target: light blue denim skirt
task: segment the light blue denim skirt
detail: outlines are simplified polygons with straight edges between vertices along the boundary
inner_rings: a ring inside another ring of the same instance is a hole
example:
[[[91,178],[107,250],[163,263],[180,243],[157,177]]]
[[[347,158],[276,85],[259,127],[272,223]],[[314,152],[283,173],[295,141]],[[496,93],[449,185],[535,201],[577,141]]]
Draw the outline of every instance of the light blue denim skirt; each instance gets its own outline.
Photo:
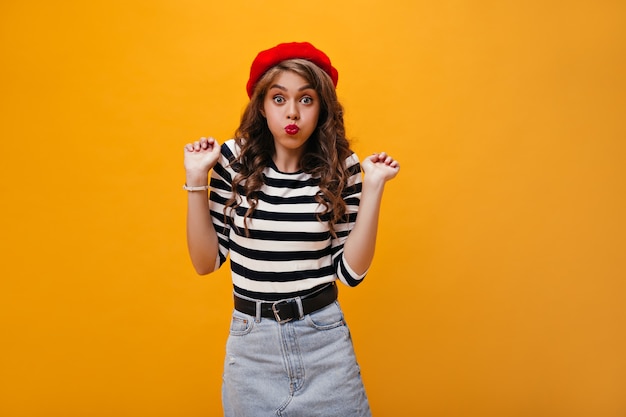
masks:
[[[234,310],[226,350],[223,379],[222,398],[225,417],[370,417],[371,413],[353,348],[352,340],[339,303],[335,302],[302,318],[281,324],[272,319],[264,318],[259,319]]]

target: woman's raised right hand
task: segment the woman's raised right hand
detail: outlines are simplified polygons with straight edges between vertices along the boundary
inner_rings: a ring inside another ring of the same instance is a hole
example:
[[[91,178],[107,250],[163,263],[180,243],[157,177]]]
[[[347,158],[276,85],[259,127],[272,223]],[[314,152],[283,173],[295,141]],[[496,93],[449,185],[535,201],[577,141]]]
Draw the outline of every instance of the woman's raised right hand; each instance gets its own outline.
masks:
[[[220,156],[221,148],[217,140],[211,137],[207,138],[203,137],[199,140],[185,145],[184,150],[184,165],[188,178],[202,177],[206,179],[209,171],[211,169],[215,166]]]

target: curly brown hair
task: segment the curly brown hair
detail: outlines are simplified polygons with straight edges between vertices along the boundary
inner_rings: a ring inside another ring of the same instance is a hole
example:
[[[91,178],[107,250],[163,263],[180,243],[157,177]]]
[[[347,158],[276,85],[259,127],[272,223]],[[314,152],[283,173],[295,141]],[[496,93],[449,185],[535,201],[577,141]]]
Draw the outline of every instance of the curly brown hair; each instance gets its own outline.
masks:
[[[319,192],[315,199],[326,208],[316,217],[321,221],[322,216],[328,220],[331,234],[335,237],[334,225],[346,216],[346,205],[342,195],[350,175],[345,164],[346,160],[352,153],[345,131],[343,116],[343,107],[338,100],[333,83],[328,74],[314,64],[304,59],[293,59],[283,61],[270,69],[261,77],[255,87],[254,92],[242,116],[241,122],[235,134],[235,140],[240,149],[240,156],[231,164],[236,166],[238,173],[233,179],[232,184],[233,195],[226,203],[224,212],[236,209],[241,203],[240,189],[242,189],[249,205],[244,217],[244,223],[247,235],[247,220],[254,211],[258,203],[257,193],[263,185],[263,170],[272,163],[272,158],[275,152],[274,141],[262,111],[266,92],[277,76],[284,71],[292,71],[305,79],[318,94],[320,101],[320,110],[317,126],[307,141],[300,165],[301,170],[319,179]]]

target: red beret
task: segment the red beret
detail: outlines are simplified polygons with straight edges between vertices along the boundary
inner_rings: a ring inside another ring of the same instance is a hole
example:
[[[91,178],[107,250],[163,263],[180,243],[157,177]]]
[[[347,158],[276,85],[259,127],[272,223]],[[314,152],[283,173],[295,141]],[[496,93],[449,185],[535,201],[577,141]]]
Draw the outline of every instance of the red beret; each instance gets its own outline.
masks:
[[[319,50],[307,42],[293,42],[291,43],[283,43],[269,49],[260,52],[253,62],[250,71],[250,77],[246,87],[249,98],[253,93],[255,85],[265,72],[282,61],[290,59],[304,59],[313,62],[330,76],[336,88],[338,77],[338,72],[331,64],[329,57],[323,52]]]

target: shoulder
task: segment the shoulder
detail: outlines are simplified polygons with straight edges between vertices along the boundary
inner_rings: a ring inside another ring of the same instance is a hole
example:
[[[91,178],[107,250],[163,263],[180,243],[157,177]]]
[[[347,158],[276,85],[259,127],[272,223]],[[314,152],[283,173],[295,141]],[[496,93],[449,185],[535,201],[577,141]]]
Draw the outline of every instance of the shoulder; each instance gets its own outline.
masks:
[[[221,145],[221,151],[222,155],[229,159],[233,158],[234,159],[238,158],[241,152],[240,148],[234,139],[230,139],[226,141]]]
[[[231,169],[237,170],[238,161],[240,157],[241,153],[241,149],[236,140],[234,139],[230,139],[221,144],[221,157],[219,162],[222,166],[227,167]]]
[[[240,149],[234,139],[230,139],[221,144],[220,149],[220,157],[212,171],[228,182],[232,181],[234,177],[239,170],[239,167],[237,161],[240,154]]]
[[[360,160],[358,156],[354,151],[350,151],[351,153],[346,159],[346,164],[349,165],[353,165],[360,162]]]
[[[346,171],[347,169],[350,173],[354,174],[361,171],[360,160],[358,156],[355,152],[351,151],[353,152],[346,158],[345,163]]]

